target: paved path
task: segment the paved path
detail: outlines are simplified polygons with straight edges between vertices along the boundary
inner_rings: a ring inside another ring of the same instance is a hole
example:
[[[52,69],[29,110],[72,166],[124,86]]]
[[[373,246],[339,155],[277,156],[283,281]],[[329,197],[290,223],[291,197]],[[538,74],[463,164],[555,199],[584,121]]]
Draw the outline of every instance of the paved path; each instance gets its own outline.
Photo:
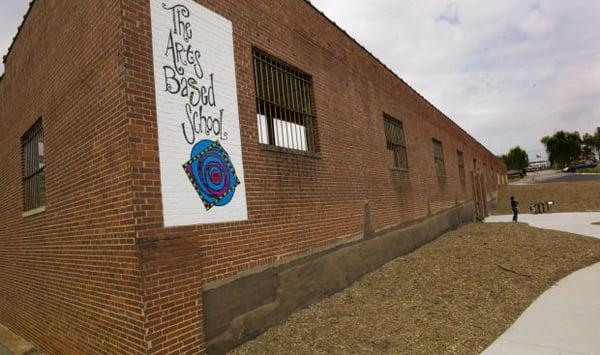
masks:
[[[510,328],[481,354],[487,355],[512,354],[600,354],[600,262],[574,273],[561,280],[532,303]],[[592,213],[560,213],[536,215],[521,215],[519,220],[536,227],[571,232],[600,239],[600,226],[590,224],[600,221],[600,212]],[[510,222],[513,216],[491,216],[486,219],[487,222]]]
[[[544,170],[540,171],[534,172],[529,172],[524,178],[517,180],[510,181],[508,185],[528,185],[532,184],[537,183],[551,179],[562,176],[564,173],[559,170]]]
[[[600,222],[600,212],[584,212],[580,213],[551,213],[534,215],[532,214],[519,214],[519,222],[523,222],[535,227],[547,229],[551,229],[600,238],[600,226],[591,224],[595,222]],[[499,215],[497,216],[491,216],[486,218],[486,222],[508,222],[512,221],[512,215]]]
[[[530,172],[523,178],[518,180],[510,181],[508,185],[525,185],[549,183],[568,182],[591,181],[600,181],[600,174],[588,174],[568,173],[557,170],[543,170],[536,172]]]
[[[600,174],[583,174],[569,173],[565,173],[555,177],[549,178],[538,182],[541,183],[550,183],[567,182],[590,181],[600,181]]]

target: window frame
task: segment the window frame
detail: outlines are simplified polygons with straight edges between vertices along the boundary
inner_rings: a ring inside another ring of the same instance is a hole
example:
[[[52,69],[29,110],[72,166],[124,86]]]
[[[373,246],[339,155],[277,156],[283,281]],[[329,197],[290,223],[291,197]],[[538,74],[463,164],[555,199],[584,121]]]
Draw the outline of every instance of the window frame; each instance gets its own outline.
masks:
[[[434,138],[432,138],[433,153],[434,159],[434,164],[436,172],[437,177],[447,177],[446,172],[445,166],[445,162],[443,148],[443,143],[440,141]],[[439,146],[439,148],[440,156],[438,156],[436,147]],[[440,171],[439,165],[441,161],[441,173]]]
[[[254,77],[258,138],[260,144],[268,150],[272,150],[309,155],[317,153],[315,123],[316,117],[315,113],[313,83],[311,75],[276,57],[258,48],[252,47],[252,61]]]
[[[390,168],[401,170],[409,170],[408,154],[403,122],[385,113],[383,115],[384,131],[387,150],[392,152],[394,160],[394,165]],[[391,136],[392,133],[391,128],[393,127],[398,128],[399,135],[396,137]],[[402,167],[401,160],[405,163]],[[400,159],[402,155],[404,159]]]
[[[45,210],[45,165],[44,127],[41,117],[33,124],[21,138],[21,152],[22,196],[23,209],[24,215],[34,214]]]
[[[465,160],[463,151],[457,150],[457,162],[459,175],[459,179],[464,186],[466,179]]]

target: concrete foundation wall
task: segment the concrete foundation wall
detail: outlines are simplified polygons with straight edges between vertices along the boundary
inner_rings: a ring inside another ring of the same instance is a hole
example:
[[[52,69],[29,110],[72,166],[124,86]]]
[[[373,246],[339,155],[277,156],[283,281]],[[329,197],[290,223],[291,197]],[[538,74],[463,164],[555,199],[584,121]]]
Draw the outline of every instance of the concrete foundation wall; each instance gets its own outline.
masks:
[[[269,268],[265,269],[228,281],[208,284],[203,292],[207,349],[210,354],[222,354],[238,345],[259,335],[269,328],[282,322],[293,312],[347,287],[363,275],[378,268],[385,263],[397,257],[408,253],[433,240],[445,232],[473,220],[474,203],[466,203],[426,218],[424,218],[380,232],[370,239],[361,239]]]

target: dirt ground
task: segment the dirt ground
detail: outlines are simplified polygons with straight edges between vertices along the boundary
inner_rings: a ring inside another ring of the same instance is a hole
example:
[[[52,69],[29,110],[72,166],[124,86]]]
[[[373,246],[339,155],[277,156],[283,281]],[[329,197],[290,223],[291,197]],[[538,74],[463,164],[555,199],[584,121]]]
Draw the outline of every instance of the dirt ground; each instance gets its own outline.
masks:
[[[47,353],[37,350],[33,345],[17,335],[12,332],[7,328],[0,324],[0,355],[43,355]]]
[[[529,213],[528,208],[530,203],[552,200],[556,202],[552,209],[553,212],[579,212],[600,211],[600,181],[583,181],[577,182],[552,183],[527,185],[509,185],[502,188],[499,193],[498,198],[498,205],[496,210],[492,211],[493,214],[511,214],[510,201],[510,196],[515,196],[515,199],[519,202],[521,213]]]
[[[482,351],[512,324],[531,302],[557,281],[576,270],[600,261],[600,240],[565,233],[539,229],[522,224],[489,223],[468,225],[449,233],[412,253],[388,263],[378,270],[367,275],[345,290],[294,314],[282,325],[271,329],[261,336],[233,350],[233,354],[252,354],[397,353],[423,354],[442,353],[476,354]]]

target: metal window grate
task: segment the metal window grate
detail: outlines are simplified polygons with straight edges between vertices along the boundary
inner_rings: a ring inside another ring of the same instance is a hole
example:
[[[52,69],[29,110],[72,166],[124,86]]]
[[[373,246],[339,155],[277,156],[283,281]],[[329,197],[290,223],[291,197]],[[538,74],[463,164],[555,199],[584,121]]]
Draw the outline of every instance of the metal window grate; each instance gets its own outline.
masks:
[[[257,99],[257,119],[259,142],[265,144],[287,149],[311,152],[315,152],[314,127],[314,118],[312,103],[312,80],[310,76],[266,54],[258,49],[254,49],[253,54],[255,84]]]
[[[23,203],[24,212],[44,206],[45,200],[45,178],[44,169],[45,165],[44,152],[43,127],[41,118],[29,129],[21,139],[22,147]]]
[[[465,163],[464,156],[463,152],[459,151],[457,151],[457,155],[458,165],[459,175],[460,181],[464,183],[466,178],[465,173]]]
[[[432,140],[433,144],[434,158],[435,162],[436,170],[438,176],[442,177],[446,176],[445,166],[444,161],[443,147],[441,142],[435,139]]]
[[[384,127],[387,145],[387,149],[391,151],[393,155],[394,167],[404,169],[408,169],[407,151],[406,146],[403,126],[402,122],[390,116],[384,114]]]

